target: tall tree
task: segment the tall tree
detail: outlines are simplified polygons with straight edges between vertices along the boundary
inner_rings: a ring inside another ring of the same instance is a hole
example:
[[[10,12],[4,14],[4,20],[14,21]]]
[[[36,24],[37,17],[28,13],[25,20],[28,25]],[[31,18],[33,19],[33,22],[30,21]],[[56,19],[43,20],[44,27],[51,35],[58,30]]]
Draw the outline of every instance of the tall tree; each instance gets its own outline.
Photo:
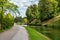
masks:
[[[31,21],[35,20],[33,19],[38,19],[39,18],[38,7],[35,3],[34,5],[29,6],[26,12],[27,18],[31,24]]]
[[[40,17],[41,21],[48,19],[54,16],[54,14],[58,13],[57,12],[58,7],[56,6],[58,6],[58,2],[54,0],[40,0],[38,4],[39,14],[40,12]]]
[[[19,14],[18,7],[12,3],[9,2],[9,0],[0,0],[0,8],[1,14],[1,18],[0,23],[1,21],[1,28],[2,26],[2,21],[4,13],[9,10],[10,11],[14,12],[14,13],[18,12]]]

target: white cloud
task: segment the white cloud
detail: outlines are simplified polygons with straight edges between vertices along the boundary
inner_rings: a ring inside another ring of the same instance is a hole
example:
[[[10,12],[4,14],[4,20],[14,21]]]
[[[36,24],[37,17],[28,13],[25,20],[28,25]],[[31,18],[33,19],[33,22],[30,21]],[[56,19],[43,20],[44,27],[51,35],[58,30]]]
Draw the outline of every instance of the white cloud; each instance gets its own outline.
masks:
[[[19,8],[20,13],[21,11],[21,15],[22,17],[27,16],[25,14],[27,7],[33,4],[37,4],[38,2],[38,0],[12,0],[9,2],[12,2],[18,6]]]

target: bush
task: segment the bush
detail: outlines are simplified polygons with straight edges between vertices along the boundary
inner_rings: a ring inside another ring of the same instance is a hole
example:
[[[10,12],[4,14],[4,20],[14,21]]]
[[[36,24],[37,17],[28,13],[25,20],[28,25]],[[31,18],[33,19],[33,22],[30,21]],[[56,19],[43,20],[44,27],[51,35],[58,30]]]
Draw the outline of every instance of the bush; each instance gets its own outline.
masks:
[[[14,19],[9,12],[3,19],[2,22],[2,27],[3,29],[7,29],[12,27],[14,23]]]

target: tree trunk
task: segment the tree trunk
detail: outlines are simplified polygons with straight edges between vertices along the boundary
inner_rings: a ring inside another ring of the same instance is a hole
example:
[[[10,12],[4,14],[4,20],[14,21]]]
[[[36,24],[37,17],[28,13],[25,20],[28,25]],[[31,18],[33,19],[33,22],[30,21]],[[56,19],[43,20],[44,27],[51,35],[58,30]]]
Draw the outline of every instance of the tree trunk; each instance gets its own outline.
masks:
[[[3,7],[2,5],[1,10],[2,8],[1,13],[1,29],[3,29],[3,24],[2,26],[3,18],[4,12],[3,11]],[[3,2],[2,4],[3,5]]]

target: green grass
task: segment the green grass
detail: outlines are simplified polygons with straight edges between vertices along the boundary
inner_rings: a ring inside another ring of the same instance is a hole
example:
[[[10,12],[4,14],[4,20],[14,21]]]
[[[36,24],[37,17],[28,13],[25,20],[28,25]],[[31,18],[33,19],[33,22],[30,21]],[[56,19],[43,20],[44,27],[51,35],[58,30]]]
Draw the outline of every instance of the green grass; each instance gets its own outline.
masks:
[[[31,28],[27,27],[26,28],[29,34],[29,40],[51,40],[42,34]]]
[[[60,40],[60,30],[58,29],[57,29],[50,27],[38,26],[29,26],[29,27],[34,29],[48,37],[52,40]]]

